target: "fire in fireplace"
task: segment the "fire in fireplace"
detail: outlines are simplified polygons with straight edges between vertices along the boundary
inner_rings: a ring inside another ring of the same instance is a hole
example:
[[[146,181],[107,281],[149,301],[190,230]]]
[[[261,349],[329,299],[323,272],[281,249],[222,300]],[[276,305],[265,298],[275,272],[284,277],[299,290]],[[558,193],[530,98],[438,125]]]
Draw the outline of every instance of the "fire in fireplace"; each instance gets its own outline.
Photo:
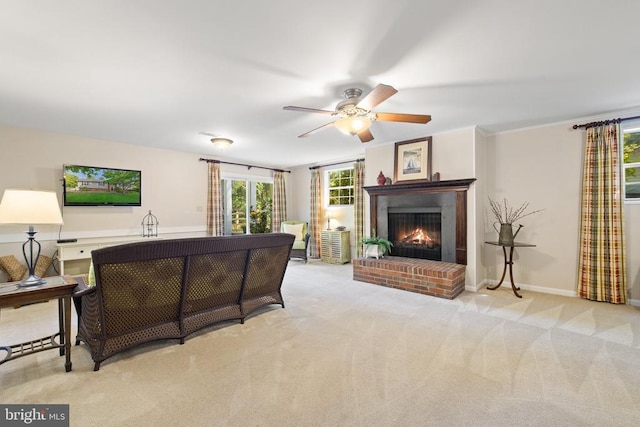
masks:
[[[407,234],[401,237],[400,243],[403,245],[418,246],[426,246],[432,249],[435,245],[439,245],[439,242],[432,237],[427,233],[420,228],[416,228],[418,229],[413,230]]]
[[[441,214],[438,209],[430,209],[434,212],[394,212],[392,208],[388,213],[388,231],[389,239],[393,244],[391,255],[398,256],[442,261],[442,249],[441,240],[442,236],[441,223]]]

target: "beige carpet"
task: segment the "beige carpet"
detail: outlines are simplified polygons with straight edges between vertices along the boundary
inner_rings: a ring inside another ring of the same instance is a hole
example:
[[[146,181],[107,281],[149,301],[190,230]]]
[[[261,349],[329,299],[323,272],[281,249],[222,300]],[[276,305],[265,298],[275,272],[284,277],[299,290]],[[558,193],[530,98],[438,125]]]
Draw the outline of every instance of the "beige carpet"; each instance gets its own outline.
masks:
[[[155,343],[109,358],[96,373],[86,347],[72,348],[73,371],[65,374],[63,360],[56,351],[48,351],[0,365],[0,403],[69,403],[71,426],[570,426],[637,426],[640,419],[640,311],[634,308],[523,291],[524,299],[516,299],[509,288],[477,293],[465,292],[452,302],[351,280],[351,265],[337,266],[312,261],[308,264],[290,262],[283,289],[287,309],[271,307],[245,321],[208,328],[180,345],[175,340]],[[0,342],[5,344],[35,338],[56,328],[56,302],[5,310],[0,314]]]

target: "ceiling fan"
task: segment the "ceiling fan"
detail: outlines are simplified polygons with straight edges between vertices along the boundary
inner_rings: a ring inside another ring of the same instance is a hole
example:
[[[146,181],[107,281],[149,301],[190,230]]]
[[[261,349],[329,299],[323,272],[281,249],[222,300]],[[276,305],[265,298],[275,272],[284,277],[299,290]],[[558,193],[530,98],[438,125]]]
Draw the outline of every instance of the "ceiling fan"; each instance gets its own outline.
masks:
[[[349,88],[344,91],[345,100],[338,103],[334,111],[294,106],[284,106],[284,110],[318,113],[338,117],[338,119],[298,136],[306,137],[320,130],[334,126],[344,133],[358,136],[362,143],[375,139],[369,129],[373,121],[382,121],[401,122],[425,124],[431,120],[431,115],[392,113],[376,113],[371,110],[394,94],[398,91],[390,85],[378,84],[371,92],[361,99],[362,90],[357,88]]]

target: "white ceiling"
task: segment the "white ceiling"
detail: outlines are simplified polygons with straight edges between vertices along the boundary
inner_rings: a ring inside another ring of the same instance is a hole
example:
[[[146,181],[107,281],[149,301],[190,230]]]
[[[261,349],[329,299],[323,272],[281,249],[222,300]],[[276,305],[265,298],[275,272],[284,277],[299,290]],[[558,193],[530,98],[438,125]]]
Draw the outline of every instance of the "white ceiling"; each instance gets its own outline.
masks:
[[[74,134],[100,139],[192,152],[211,157],[270,166],[288,167],[343,159],[364,154],[364,145],[354,136],[343,135],[331,127],[302,140],[297,136],[332,120],[331,116],[285,111],[281,107],[290,105],[333,110],[346,87],[360,87],[366,93],[380,82],[394,86],[399,92],[374,110],[385,112],[432,114],[432,121],[426,125],[375,122],[371,129],[375,140],[367,144],[385,144],[476,125],[490,133],[640,107],[640,38],[637,27],[640,5],[638,0],[322,0],[201,0],[43,1],[31,0],[0,1],[0,124]],[[232,149],[221,154],[200,131],[234,139]]]

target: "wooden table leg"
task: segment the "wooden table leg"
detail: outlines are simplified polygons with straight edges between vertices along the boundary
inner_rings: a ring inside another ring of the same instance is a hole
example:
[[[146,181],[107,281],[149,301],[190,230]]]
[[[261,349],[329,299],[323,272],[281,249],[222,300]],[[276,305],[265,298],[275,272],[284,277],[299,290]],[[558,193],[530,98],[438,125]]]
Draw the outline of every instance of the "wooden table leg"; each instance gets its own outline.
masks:
[[[64,346],[66,341],[65,330],[65,326],[64,319],[65,321],[64,312],[64,297],[58,299],[58,320],[59,326],[58,326],[60,345],[59,352],[62,357],[65,353],[65,348]]]
[[[71,355],[71,297],[72,296],[68,295],[63,298],[64,300],[64,351],[66,359],[65,362],[65,368],[66,372],[70,372],[72,368]]]
[[[60,356],[65,355],[65,368],[68,373],[72,369],[71,356],[71,308],[73,291],[78,283],[67,276],[48,279],[42,286],[25,289],[17,286],[17,282],[0,283],[0,307],[6,307],[36,303],[58,299],[58,330],[52,335],[9,346],[0,346],[0,355],[3,350],[7,353],[0,361],[0,365],[8,361],[49,349],[59,349]]]

